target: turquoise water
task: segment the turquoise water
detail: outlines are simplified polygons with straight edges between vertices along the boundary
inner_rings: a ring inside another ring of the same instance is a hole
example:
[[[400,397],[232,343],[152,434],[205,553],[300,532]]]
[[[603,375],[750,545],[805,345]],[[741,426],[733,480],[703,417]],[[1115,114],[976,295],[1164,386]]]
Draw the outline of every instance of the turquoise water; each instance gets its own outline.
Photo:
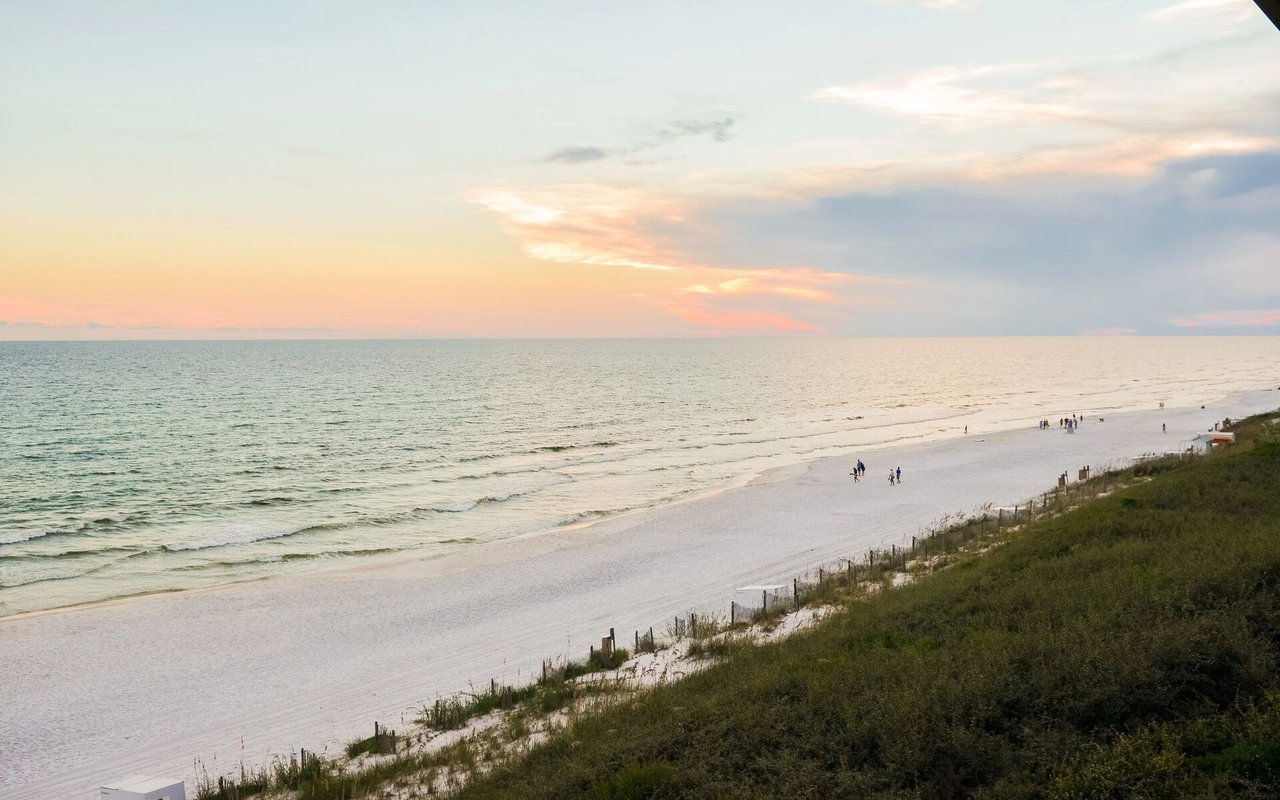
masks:
[[[565,526],[666,502],[742,481],[764,469],[881,444],[1006,427],[1044,416],[1199,403],[1237,389],[1263,388],[1280,382],[1280,346],[1274,337],[1134,339],[923,339],[0,343],[0,616],[148,592],[193,588],[396,555],[450,553],[480,542]]]

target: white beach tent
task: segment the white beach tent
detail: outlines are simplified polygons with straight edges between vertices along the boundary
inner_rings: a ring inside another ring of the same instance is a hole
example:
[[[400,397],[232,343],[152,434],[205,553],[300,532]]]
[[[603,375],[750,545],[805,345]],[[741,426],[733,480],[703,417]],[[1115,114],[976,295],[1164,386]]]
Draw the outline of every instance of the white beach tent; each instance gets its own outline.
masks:
[[[1204,452],[1209,452],[1216,446],[1235,442],[1235,434],[1231,432],[1209,432],[1199,434],[1193,438],[1193,443],[1196,448]]]
[[[737,588],[734,601],[738,607],[748,611],[764,610],[770,608],[774,608],[776,604],[790,598],[792,588],[791,584],[772,584],[770,585],[751,585]]]
[[[170,778],[159,778],[139,775],[126,778],[101,786],[100,800],[185,800],[185,782],[181,780],[176,781]]]

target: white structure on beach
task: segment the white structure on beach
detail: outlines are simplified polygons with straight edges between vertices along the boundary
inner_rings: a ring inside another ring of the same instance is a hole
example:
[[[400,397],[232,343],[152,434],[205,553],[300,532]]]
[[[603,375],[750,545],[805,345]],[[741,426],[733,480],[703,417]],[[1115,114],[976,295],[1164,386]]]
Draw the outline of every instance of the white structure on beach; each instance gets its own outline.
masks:
[[[738,607],[748,611],[766,610],[791,597],[792,588],[791,584],[772,584],[768,585],[751,585],[737,588],[734,601]]]
[[[101,786],[100,800],[185,800],[185,781],[145,776],[133,776]]]
[[[1235,439],[1235,434],[1231,432],[1209,432],[1196,435],[1192,440],[1194,448],[1205,453],[1210,452],[1213,448],[1221,445],[1234,443]]]

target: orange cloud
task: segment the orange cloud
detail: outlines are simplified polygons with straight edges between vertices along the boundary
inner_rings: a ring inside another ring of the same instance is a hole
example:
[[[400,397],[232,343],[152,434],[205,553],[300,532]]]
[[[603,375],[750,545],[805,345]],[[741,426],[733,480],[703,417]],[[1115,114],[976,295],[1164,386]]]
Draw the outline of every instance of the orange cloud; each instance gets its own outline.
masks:
[[[680,214],[677,206],[651,194],[588,184],[577,184],[550,190],[515,191],[500,189],[481,190],[470,193],[466,198],[498,214],[509,232],[518,237],[526,254],[537,260],[669,271],[684,265],[679,255],[656,246],[634,228],[639,215],[650,221],[679,222]]]
[[[733,331],[786,332],[819,332],[825,327],[803,318],[813,306],[839,309],[884,299],[852,296],[853,287],[904,286],[909,282],[803,268],[769,268],[735,269],[698,263],[676,249],[666,245],[652,232],[655,227],[685,224],[689,216],[682,200],[645,191],[588,184],[576,184],[531,190],[488,189],[471,192],[466,198],[500,215],[505,229],[517,239],[524,254],[539,261],[618,267],[664,274],[635,282],[639,294],[673,316],[702,327]]]
[[[712,308],[703,300],[697,297],[672,299],[665,306],[666,310],[674,316],[699,326],[718,329],[728,332],[751,332],[770,331],[784,333],[820,332],[821,328],[816,324],[800,321],[780,313],[743,311],[739,310],[719,310]]]

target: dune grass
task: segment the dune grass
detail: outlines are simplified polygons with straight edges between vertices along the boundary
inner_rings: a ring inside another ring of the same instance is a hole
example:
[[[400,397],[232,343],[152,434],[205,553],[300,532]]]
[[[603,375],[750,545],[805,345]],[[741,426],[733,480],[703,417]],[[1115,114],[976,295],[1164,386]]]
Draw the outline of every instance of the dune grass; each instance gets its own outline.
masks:
[[[1280,795],[1280,447],[1272,417],[1251,419],[1236,430],[1245,444],[1200,460],[1160,459],[1129,471],[1130,485],[1068,512],[1026,524],[1020,534],[983,556],[961,556],[958,564],[923,581],[849,606],[810,634],[740,651],[714,667],[615,708],[582,718],[527,755],[473,779],[458,795],[464,798],[615,798],[1272,797]]]
[[[1034,514],[1018,516],[1003,529],[989,518],[943,525],[896,568],[936,574],[913,585],[889,590],[895,571],[892,554],[872,554],[865,566],[847,565],[802,592],[803,603],[843,609],[815,631],[761,647],[719,621],[699,622],[689,647],[721,662],[683,681],[565,717],[568,726],[511,751],[496,737],[466,737],[438,750],[414,749],[354,762],[311,757],[199,792],[198,798],[295,797],[310,800],[369,797],[566,798],[1089,797],[1280,797],[1280,514],[1280,429],[1274,416],[1249,420],[1237,428],[1242,445],[1204,459],[1158,458],[1041,499]],[[609,686],[576,679],[617,666],[626,652],[558,666],[532,687],[491,687],[424,707],[424,727],[442,732],[494,711],[505,711],[507,742],[525,739],[541,715],[563,709]]]

